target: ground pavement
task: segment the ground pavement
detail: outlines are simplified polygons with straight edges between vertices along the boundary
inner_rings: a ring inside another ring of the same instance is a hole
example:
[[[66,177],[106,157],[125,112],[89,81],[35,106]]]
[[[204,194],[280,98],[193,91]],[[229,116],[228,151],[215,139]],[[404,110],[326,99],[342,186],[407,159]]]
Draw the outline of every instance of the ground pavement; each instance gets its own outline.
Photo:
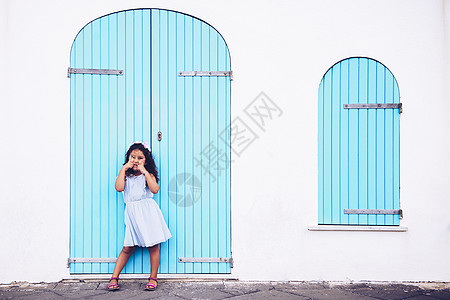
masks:
[[[365,300],[384,299],[432,300],[437,299],[450,299],[450,283],[409,283],[405,284],[393,283],[332,283],[322,282],[318,283],[304,282],[245,282],[233,280],[175,280],[171,279],[161,280],[156,291],[144,291],[146,281],[126,279],[120,281],[120,290],[112,292],[106,290],[108,282],[103,280],[67,280],[56,283],[50,283],[30,284],[25,282],[0,285],[0,299],[178,299],[229,299],[233,300],[244,299],[307,299],[330,300],[344,300],[361,299]]]

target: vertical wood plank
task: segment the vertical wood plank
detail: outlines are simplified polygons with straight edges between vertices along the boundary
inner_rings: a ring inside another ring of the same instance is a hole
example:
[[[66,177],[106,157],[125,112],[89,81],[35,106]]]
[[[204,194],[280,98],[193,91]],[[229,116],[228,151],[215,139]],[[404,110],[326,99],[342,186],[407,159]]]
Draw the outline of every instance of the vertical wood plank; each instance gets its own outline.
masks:
[[[368,177],[367,173],[368,165],[368,161],[367,157],[368,153],[368,142],[367,138],[368,134],[368,109],[358,109],[359,128],[358,137],[358,175],[359,173],[358,182],[358,200],[360,209],[367,209],[368,205],[368,197],[367,193]],[[367,103],[368,99],[367,76],[368,72],[367,67],[367,60],[363,58],[358,58],[358,103]],[[358,215],[358,224],[367,224],[367,215]]]
[[[110,76],[100,76],[100,95],[99,99],[100,103],[100,128],[99,151],[100,157],[99,180],[99,221],[100,225],[99,232],[99,257],[108,257],[109,240],[108,237],[108,221],[109,213],[108,209],[109,191],[111,185],[109,181],[109,165],[111,160],[109,156],[108,143],[109,145],[109,123],[110,109],[109,105],[111,101],[110,99],[109,84]],[[100,57],[100,68],[109,69],[109,17],[99,19],[100,27],[99,49]],[[99,273],[104,273],[108,272],[108,264],[99,264]]]
[[[201,232],[202,232],[200,248],[201,248],[202,257],[210,257],[210,200],[210,193],[213,177],[210,158],[211,152],[211,125],[210,102],[210,96],[209,94],[211,78],[207,77],[203,77],[201,80],[201,96],[202,100],[201,107],[201,126],[202,130],[201,141],[202,146],[200,151],[201,155],[202,163],[208,170],[202,172],[201,183],[202,181],[201,226]],[[200,51],[201,55],[200,70],[210,70],[210,48],[209,33],[210,27],[204,23],[200,23],[201,28],[200,31],[201,46]],[[210,263],[201,263],[201,273],[209,273],[209,269]]]
[[[393,160],[394,162],[393,153],[393,143],[394,119],[394,115],[399,113],[393,109],[388,109],[390,110],[385,110],[385,180],[385,195],[384,193],[385,202],[384,209],[393,209],[393,185],[394,179]],[[384,91],[383,96],[385,100],[385,103],[393,103],[394,100],[392,92],[393,88],[393,77],[391,73],[384,69]],[[394,220],[394,215],[385,215],[385,224],[393,224]]]
[[[83,97],[84,104],[83,119],[83,173],[82,177],[83,183],[83,236],[83,257],[89,257],[93,254],[91,253],[92,233],[92,161],[93,163],[91,148],[92,150],[92,79],[93,75],[83,75],[84,82]],[[84,65],[92,65],[92,23],[86,26],[86,30],[84,36]],[[83,272],[91,273],[92,271],[90,264],[83,264]]]
[[[92,75],[92,90],[91,99],[92,117],[91,121],[92,127],[92,144],[90,149],[92,158],[91,171],[91,190],[92,188],[91,197],[91,219],[92,225],[91,229],[92,235],[91,246],[91,255],[94,257],[100,257],[100,207],[100,155],[99,151],[101,134],[100,129],[101,114],[100,109],[101,86],[100,85],[100,75]],[[91,58],[93,68],[100,68],[100,23],[98,19],[92,23],[92,51]],[[100,263],[91,263],[92,273],[100,273]]]
[[[182,77],[177,77],[176,82],[176,92],[175,96],[176,102],[176,160],[177,164],[176,169],[176,173],[171,176],[171,182],[175,176],[182,174],[182,182],[186,183],[187,176],[186,175],[186,139],[191,139],[190,131],[186,131],[187,123],[185,108],[186,104],[185,85],[185,81]],[[185,257],[186,232],[185,231],[185,217],[187,202],[186,185],[185,183],[179,193],[185,197],[179,197],[177,192],[175,206],[176,204],[176,233],[172,232],[176,240],[176,247],[173,260],[175,268],[174,273],[185,273],[185,264],[178,262],[178,257]],[[176,64],[174,72],[177,74],[178,70],[185,70],[185,17],[180,14],[175,14],[176,32]],[[173,202],[174,199],[169,200]]]
[[[143,10],[133,10],[133,64],[134,73],[133,92],[134,109],[132,122],[134,123],[133,139],[129,142],[140,141],[148,141],[148,139],[143,136],[143,124],[145,123],[143,111],[143,63],[142,54],[143,48],[142,42],[143,29],[142,31],[143,14]],[[147,249],[139,247],[135,252],[133,257],[134,267],[134,273],[144,273],[144,265],[147,269],[149,265],[149,261],[144,261],[144,253],[148,252]]]
[[[185,148],[186,172],[188,177],[184,180],[194,180],[195,171],[194,173],[195,164],[193,158],[196,153],[194,151],[194,141],[196,133],[194,131],[194,115],[195,111],[194,104],[194,77],[184,77],[183,80],[185,84],[185,91],[184,89],[185,101],[186,131],[187,132]],[[185,207],[185,237],[184,253],[185,257],[194,257],[194,210],[194,190],[185,185],[185,197],[190,196],[186,199],[188,203]],[[185,59],[184,70],[194,70],[194,51],[193,34],[194,22],[193,18],[184,17],[185,28],[184,32],[185,40],[184,57]],[[194,273],[194,263],[184,263],[185,273]]]
[[[393,128],[393,182],[393,209],[400,209],[400,135],[400,116],[399,109],[394,109]],[[398,85],[394,77],[394,83],[392,89],[393,98],[394,103],[400,103],[400,98]],[[400,225],[400,215],[394,215],[393,225]]]
[[[349,111],[343,108],[343,104],[348,104],[349,102],[348,82],[349,76],[348,77],[349,67],[349,60],[341,61],[340,76],[341,79],[340,84],[340,90],[341,104],[340,103],[341,114],[340,146],[341,151],[340,158],[340,187],[341,193],[340,197],[341,205],[340,211],[341,217],[341,224],[348,224],[349,222],[347,214],[344,214],[344,209],[349,209],[349,173],[348,169],[349,163]]]
[[[325,224],[324,217],[324,188],[325,190],[324,182],[324,178],[325,174],[324,169],[324,116],[324,80],[322,80],[319,86],[319,90],[318,117],[318,170],[319,174],[318,183],[318,224]]]
[[[123,225],[118,223],[117,216],[119,208],[119,196],[114,187],[113,183],[118,173],[118,167],[119,157],[117,149],[117,139],[118,123],[117,118],[118,112],[117,108],[118,104],[118,81],[124,78],[119,79],[119,76],[108,77],[109,94],[108,137],[107,151],[108,153],[108,178],[107,183],[108,187],[107,206],[108,211],[107,234],[108,244],[106,257],[117,257],[120,251],[117,247],[117,235],[118,227]],[[117,30],[118,22],[118,14],[114,14],[108,17],[109,22],[108,31],[108,49],[109,67],[113,69],[118,69],[118,34]],[[112,273],[115,265],[109,262],[107,273]]]
[[[177,175],[178,166],[177,155],[177,124],[181,121],[178,119],[177,112],[178,101],[177,94],[177,35],[176,14],[173,12],[168,12],[167,17],[167,38],[168,72],[167,76],[168,100],[168,113],[170,122],[168,122],[168,132],[169,146],[167,155],[168,165],[168,172],[169,176],[166,186],[167,187],[170,180]],[[168,273],[176,273],[177,261],[177,214],[178,206],[167,197],[165,200],[168,206],[168,214],[167,221],[173,237],[167,242],[168,250],[167,256],[168,264]]]
[[[137,87],[141,90],[142,99],[141,102],[142,109],[141,113],[142,123],[141,136],[140,140],[148,142],[153,153],[153,148],[151,128],[151,121],[152,117],[151,106],[151,42],[151,16],[150,18],[151,10],[149,9],[143,9],[141,14],[140,37],[137,37],[142,40],[140,47],[140,60],[142,65],[141,74],[141,86]],[[150,274],[151,270],[150,265],[150,256],[147,249],[142,249],[142,273]]]
[[[349,180],[348,184],[349,196],[349,208],[354,209],[359,209],[359,203],[358,199],[359,191],[359,163],[358,159],[359,141],[359,112],[356,110],[349,110],[349,167],[348,165],[349,173]],[[349,103],[359,103],[359,97],[358,88],[359,80],[358,59],[354,58],[349,60],[348,87],[349,91]],[[358,225],[359,220],[357,215],[349,215],[349,224],[354,225]]]
[[[212,178],[210,178],[209,209],[208,213],[210,218],[209,225],[209,253],[210,257],[219,257],[217,244],[218,240],[218,224],[219,220],[217,206],[218,208],[218,187],[220,183],[220,178],[225,175],[220,173],[220,156],[218,148],[218,134],[220,131],[218,121],[218,102],[217,91],[218,77],[212,77],[209,81],[209,94],[208,96],[210,105],[209,109],[210,121],[210,134],[209,138],[210,146],[210,151],[209,155]],[[218,61],[217,51],[218,35],[213,29],[209,27],[209,47],[208,51],[209,55],[209,70],[218,70]],[[209,273],[218,273],[218,263],[209,263]]]
[[[116,132],[117,149],[116,150],[117,156],[115,177],[117,176],[124,162],[125,155],[125,151],[127,151],[127,138],[126,133],[127,121],[126,116],[127,108],[126,95],[127,77],[128,75],[126,57],[127,53],[126,44],[126,12],[118,12],[117,29],[117,63],[118,69],[122,69],[125,73],[123,77],[118,78],[117,97],[117,117],[116,115],[118,129]],[[117,223],[116,240],[117,244],[115,246],[118,255],[123,247],[124,235],[125,230],[124,221],[124,206],[123,197],[121,193],[116,193],[117,197],[117,211],[115,211]],[[123,272],[127,272],[126,268]]]
[[[331,82],[331,122],[330,139],[331,149],[330,147],[331,155],[331,170],[330,174],[331,178],[331,192],[330,190],[331,198],[331,224],[340,224],[341,222],[340,215],[341,217],[341,206],[340,191],[341,187],[340,183],[341,179],[340,174],[340,144],[341,138],[340,133],[341,113],[342,107],[340,95],[340,80],[341,68],[340,64],[333,66]]]
[[[198,178],[200,180],[201,190],[200,200],[194,203],[193,208],[193,257],[202,257],[201,241],[202,237],[202,203],[204,199],[204,191],[205,183],[202,179],[202,173],[203,171],[201,165],[203,163],[202,158],[200,155],[203,147],[202,140],[202,101],[203,103],[201,84],[201,78],[195,77],[193,79],[193,130],[194,134],[193,141],[193,155],[197,156],[198,160],[194,162],[194,169],[193,176]],[[193,70],[201,70],[202,55],[201,50],[201,22],[194,18],[192,35],[193,43]],[[201,263],[194,263],[193,268],[193,273],[201,273]]]
[[[331,224],[331,211],[332,205],[331,182],[331,139],[331,126],[332,118],[331,111],[332,113],[331,107],[332,103],[331,94],[332,91],[331,86],[333,70],[324,77],[323,93],[324,93],[323,100],[324,98],[323,109],[324,120],[323,129],[323,140],[324,148],[323,165],[324,175],[323,173],[324,189],[323,220],[324,224]]]
[[[376,110],[372,109],[373,110],[368,110],[368,209],[376,209],[377,205],[376,204],[377,195],[376,184],[377,180],[376,173],[376,145],[377,127]],[[377,97],[376,74],[377,63],[375,61],[367,60],[368,66],[368,75],[367,79],[368,83],[368,103],[377,103]],[[369,215],[367,221],[369,225],[376,225],[376,215]]]
[[[227,169],[226,184],[226,188],[225,209],[224,213],[226,216],[226,233],[227,233],[225,241],[226,245],[226,257],[232,257],[231,248],[231,199],[230,201],[231,193],[231,177],[229,169]],[[225,88],[224,92],[226,105],[225,113],[226,111],[226,120],[225,129],[231,122],[231,78],[227,77],[228,78],[224,78],[225,84]],[[227,47],[224,45],[225,50],[225,54],[226,70],[231,70],[231,66],[230,55]],[[225,266],[225,273],[231,273],[231,266],[228,262]],[[231,148],[228,146],[227,151],[231,156]],[[228,145],[230,144],[230,141],[228,140]],[[228,139],[232,138],[228,136]]]
[[[377,143],[376,141],[377,148],[377,168],[376,172],[377,176],[377,209],[384,209],[385,205],[385,181],[386,177],[385,170],[385,136],[386,132],[385,121],[385,109],[376,110],[377,118]],[[377,90],[376,94],[378,103],[385,103],[384,94],[384,68],[381,64],[377,64],[376,75],[376,82]],[[385,225],[385,215],[376,215],[377,225]]]

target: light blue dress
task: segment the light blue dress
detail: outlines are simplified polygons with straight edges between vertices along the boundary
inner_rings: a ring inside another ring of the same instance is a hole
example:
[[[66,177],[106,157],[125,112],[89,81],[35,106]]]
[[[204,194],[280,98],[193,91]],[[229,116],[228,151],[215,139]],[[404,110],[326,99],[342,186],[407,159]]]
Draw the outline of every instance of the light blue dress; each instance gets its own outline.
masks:
[[[126,204],[125,211],[125,217],[124,219],[126,227],[125,231],[124,246],[133,246],[150,247],[168,240],[171,236],[170,232],[163,217],[162,213],[158,205],[153,199],[153,194],[147,186],[145,176],[142,174],[138,176],[126,176],[125,186],[123,192],[124,200]]]

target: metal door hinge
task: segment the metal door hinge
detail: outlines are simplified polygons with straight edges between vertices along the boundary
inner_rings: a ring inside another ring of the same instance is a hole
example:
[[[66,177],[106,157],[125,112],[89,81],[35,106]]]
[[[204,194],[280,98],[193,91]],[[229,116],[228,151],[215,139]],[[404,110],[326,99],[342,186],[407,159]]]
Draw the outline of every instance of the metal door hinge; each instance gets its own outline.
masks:
[[[230,266],[232,269],[233,265],[233,259],[232,257],[228,258],[218,257],[179,257],[178,262],[189,263],[230,263]]]
[[[116,262],[116,258],[68,258],[67,267],[70,267],[70,264],[73,263],[114,263]]]
[[[354,103],[356,104],[343,104],[345,110],[346,109],[394,109],[398,108],[399,109],[399,113],[402,113],[402,103],[368,103],[364,104],[358,103]]]
[[[231,80],[232,75],[232,71],[181,71],[177,73],[180,76],[200,76],[215,77],[213,76],[220,77],[227,77],[229,76]]]
[[[88,74],[107,75],[123,75],[123,70],[103,69],[90,69],[70,68],[69,66],[68,71],[68,78],[70,78],[70,74]]]

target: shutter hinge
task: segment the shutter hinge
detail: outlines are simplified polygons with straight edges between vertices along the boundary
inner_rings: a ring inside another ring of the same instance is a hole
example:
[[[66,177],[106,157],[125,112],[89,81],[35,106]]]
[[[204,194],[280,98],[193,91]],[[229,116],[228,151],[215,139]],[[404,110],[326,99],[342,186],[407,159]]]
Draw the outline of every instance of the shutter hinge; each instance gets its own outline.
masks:
[[[344,209],[344,214],[373,214],[380,215],[378,214],[391,215],[399,215],[401,219],[403,217],[403,213],[401,209],[396,210],[382,209]]]
[[[399,113],[402,113],[402,103],[354,103],[352,104],[343,104],[344,109],[393,109],[397,108],[399,109]]]

